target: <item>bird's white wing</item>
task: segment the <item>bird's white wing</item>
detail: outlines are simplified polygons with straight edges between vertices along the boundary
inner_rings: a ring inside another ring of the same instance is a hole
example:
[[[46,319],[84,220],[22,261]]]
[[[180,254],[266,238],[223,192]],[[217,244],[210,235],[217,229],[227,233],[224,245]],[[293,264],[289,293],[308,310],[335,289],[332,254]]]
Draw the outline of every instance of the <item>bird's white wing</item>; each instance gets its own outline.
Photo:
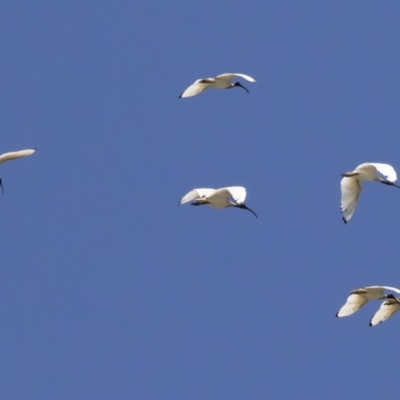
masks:
[[[233,78],[236,77],[240,77],[250,82],[256,82],[255,79],[247,75],[238,73],[226,73],[219,75],[215,78],[220,78],[225,79],[229,81]]]
[[[205,79],[200,79],[196,80],[193,84],[183,91],[183,93],[178,97],[182,98],[191,97],[196,95],[202,92],[209,87],[207,84],[213,82],[212,78],[207,78]]]
[[[398,311],[400,310],[400,304],[395,300],[391,299],[383,302],[378,310],[374,315],[371,320],[369,324],[370,326],[374,326],[380,323],[385,321],[392,316]]]
[[[341,181],[341,211],[343,215],[343,218],[346,223],[350,220],[357,206],[359,196],[361,192],[361,186],[358,180],[354,178],[347,177],[343,177]]]
[[[194,189],[188,193],[180,200],[179,204],[183,204],[192,201],[192,200],[206,196],[206,197],[209,196],[215,192],[215,189],[207,188],[202,188],[198,189]]]
[[[5,153],[1,155],[0,156],[0,164],[6,161],[13,160],[22,157],[28,156],[32,154],[37,150],[35,149],[24,149],[26,150],[22,150],[13,152]]]
[[[346,303],[339,310],[336,315],[338,317],[343,317],[351,315],[357,311],[368,302],[368,300],[358,294],[351,294],[347,299]]]
[[[227,189],[230,195],[237,204],[243,203],[245,201],[246,195],[246,189],[243,187],[239,187],[241,186],[237,187],[228,187],[227,186],[226,191]]]
[[[368,163],[371,165],[375,167],[379,173],[383,175],[387,180],[388,181],[393,183],[396,182],[397,178],[397,174],[395,170],[391,165],[382,163]]]

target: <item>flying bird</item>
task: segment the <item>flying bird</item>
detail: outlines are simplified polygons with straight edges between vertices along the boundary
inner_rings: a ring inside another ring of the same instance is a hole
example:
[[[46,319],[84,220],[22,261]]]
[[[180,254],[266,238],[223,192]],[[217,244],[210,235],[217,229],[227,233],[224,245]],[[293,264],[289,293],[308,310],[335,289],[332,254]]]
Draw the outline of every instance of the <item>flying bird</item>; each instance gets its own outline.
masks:
[[[238,77],[242,78],[250,82],[255,82],[255,79],[247,75],[238,73],[225,73],[215,77],[199,79],[197,80],[182,93],[179,97],[180,98],[192,97],[200,93],[209,88],[224,89],[231,89],[235,87],[240,87],[249,92],[241,83],[237,81],[233,83],[231,81],[233,78]]]
[[[400,289],[392,287],[384,286],[372,286],[356,289],[350,292],[350,296],[348,297],[346,302],[340,309],[337,313],[335,317],[345,317],[351,315],[357,311],[371,300],[390,299],[394,299],[393,294],[385,294],[385,290],[393,291],[400,294]]]
[[[194,189],[188,193],[180,200],[179,205],[194,201],[190,204],[194,206],[207,205],[216,209],[221,209],[229,207],[234,207],[247,210],[253,213],[257,217],[256,213],[245,205],[244,201],[246,197],[246,188],[239,186],[234,187],[227,187],[218,189],[206,188]]]
[[[35,149],[28,149],[12,152],[5,153],[1,155],[0,156],[0,165],[4,162],[12,160],[23,157],[28,156],[32,154],[36,151],[36,147]],[[3,187],[1,177],[0,180],[0,185],[3,193],[4,195],[4,189]]]
[[[388,164],[378,163],[364,163],[360,165],[353,171],[342,174],[341,187],[341,210],[344,222],[347,223],[352,217],[357,206],[359,196],[362,190],[361,183],[363,181],[376,181],[386,185],[393,186],[400,188],[400,186],[396,185],[397,176],[396,172],[392,166]],[[381,178],[378,173],[385,177],[385,179]]]
[[[383,302],[378,310],[374,315],[370,321],[369,326],[374,326],[380,323],[385,321],[395,314],[396,312],[400,310],[400,297],[396,298],[392,295],[392,297],[387,300]]]

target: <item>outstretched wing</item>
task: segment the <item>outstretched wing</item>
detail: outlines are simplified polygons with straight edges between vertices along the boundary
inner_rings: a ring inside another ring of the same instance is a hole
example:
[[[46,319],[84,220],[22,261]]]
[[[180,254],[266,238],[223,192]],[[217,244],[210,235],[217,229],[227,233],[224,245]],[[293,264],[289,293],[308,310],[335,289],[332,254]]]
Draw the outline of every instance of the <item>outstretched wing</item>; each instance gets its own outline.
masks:
[[[342,317],[349,316],[356,312],[357,311],[367,303],[368,303],[368,300],[364,297],[358,294],[351,294],[347,299],[346,303],[339,310],[336,315],[338,317]]]
[[[392,183],[396,182],[397,178],[397,174],[393,167],[391,165],[382,163],[368,163],[371,165],[375,167],[379,173],[383,175],[386,179],[387,181]]]
[[[219,75],[215,78],[221,78],[228,81],[235,77],[239,77],[244,79],[250,82],[256,82],[255,79],[247,75],[238,73],[225,73],[220,75]]]
[[[395,300],[391,299],[383,302],[378,310],[374,315],[371,320],[369,324],[370,326],[374,326],[380,323],[385,321],[392,316],[398,311],[400,310],[400,304]]]
[[[199,79],[197,80],[191,85],[186,89],[183,92],[179,97],[180,98],[192,97],[202,92],[208,88],[210,83],[214,82],[212,78],[208,78],[204,79]]]
[[[12,160],[23,157],[28,156],[32,154],[37,150],[35,149],[24,149],[26,150],[22,150],[14,152],[5,153],[0,156],[0,164],[6,161]]]
[[[246,197],[246,189],[243,187],[237,186],[239,187],[229,187],[225,188],[229,193],[232,198],[235,202],[235,203],[239,204],[244,202]]]
[[[345,224],[349,221],[353,215],[357,206],[359,196],[361,192],[361,186],[359,182],[356,178],[347,177],[343,177],[341,181],[341,210]]]
[[[183,197],[182,198],[179,203],[180,205],[202,197],[207,197],[214,193],[216,189],[206,188],[202,188],[198,189],[194,189],[188,193]]]

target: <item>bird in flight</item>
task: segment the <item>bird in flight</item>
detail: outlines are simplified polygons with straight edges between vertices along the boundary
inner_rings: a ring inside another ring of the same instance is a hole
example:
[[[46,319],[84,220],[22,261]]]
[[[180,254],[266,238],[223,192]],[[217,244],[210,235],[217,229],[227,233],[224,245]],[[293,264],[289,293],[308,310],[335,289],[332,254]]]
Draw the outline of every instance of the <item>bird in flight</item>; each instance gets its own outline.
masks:
[[[350,316],[361,308],[370,301],[373,300],[388,299],[397,301],[393,294],[385,294],[385,290],[393,291],[400,294],[400,289],[392,287],[386,286],[370,286],[353,290],[350,292],[350,296],[348,297],[346,302],[340,309],[336,314],[336,317],[343,317]]]
[[[364,163],[360,165],[353,171],[342,174],[341,187],[341,210],[344,222],[347,223],[352,217],[358,204],[358,199],[362,189],[361,184],[362,181],[376,181],[389,186],[394,186],[400,189],[400,186],[396,185],[397,175],[395,170],[391,165],[382,163]],[[384,180],[378,175],[380,174],[386,178]]]
[[[192,97],[200,93],[209,88],[224,89],[231,89],[235,87],[240,87],[249,92],[241,83],[237,81],[233,83],[231,81],[233,78],[238,77],[242,78],[250,82],[255,82],[255,79],[247,75],[238,73],[225,73],[215,77],[199,79],[197,80],[184,91],[179,97],[180,98]]]
[[[227,187],[217,189],[207,188],[194,189],[188,193],[180,200],[179,205],[184,204],[192,201],[191,205],[195,206],[206,205],[216,209],[221,209],[230,207],[234,207],[247,210],[253,213],[257,217],[256,213],[245,205],[244,201],[246,197],[246,188],[239,186]]]

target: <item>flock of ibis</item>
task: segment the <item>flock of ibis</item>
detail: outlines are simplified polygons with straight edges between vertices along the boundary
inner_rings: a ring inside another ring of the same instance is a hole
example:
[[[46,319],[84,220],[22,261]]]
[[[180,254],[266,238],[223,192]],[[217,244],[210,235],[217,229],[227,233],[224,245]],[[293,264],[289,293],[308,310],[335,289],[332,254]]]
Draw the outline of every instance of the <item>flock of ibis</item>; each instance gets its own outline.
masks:
[[[362,188],[361,181],[375,181],[390,186],[400,188],[396,183],[397,177],[396,171],[391,165],[382,163],[369,162],[358,165],[354,171],[343,173],[341,183],[341,202],[340,207],[344,223],[348,223],[355,211]],[[380,307],[371,318],[369,325],[374,326],[386,320],[400,310],[400,296],[396,298],[392,293],[386,294],[385,291],[390,291],[400,294],[400,289],[387,286],[370,286],[353,290],[345,303],[335,315],[340,318],[352,315],[371,300],[384,300]],[[241,186],[234,186],[216,189],[210,188],[201,188],[193,189],[180,199],[179,205],[190,202],[194,206],[206,205],[216,209],[221,209],[233,207],[249,211],[257,218],[257,214],[244,203],[246,196],[246,189]],[[236,73],[226,73],[214,77],[198,79],[183,91],[179,98],[185,98],[197,95],[210,88],[221,89],[230,89],[239,87],[249,93],[248,89],[238,81],[232,82],[233,78],[241,78],[249,82],[256,82],[254,78],[244,74]],[[0,163],[31,155],[37,150],[35,148],[0,154]],[[0,186],[4,195],[3,181],[0,177]]]

